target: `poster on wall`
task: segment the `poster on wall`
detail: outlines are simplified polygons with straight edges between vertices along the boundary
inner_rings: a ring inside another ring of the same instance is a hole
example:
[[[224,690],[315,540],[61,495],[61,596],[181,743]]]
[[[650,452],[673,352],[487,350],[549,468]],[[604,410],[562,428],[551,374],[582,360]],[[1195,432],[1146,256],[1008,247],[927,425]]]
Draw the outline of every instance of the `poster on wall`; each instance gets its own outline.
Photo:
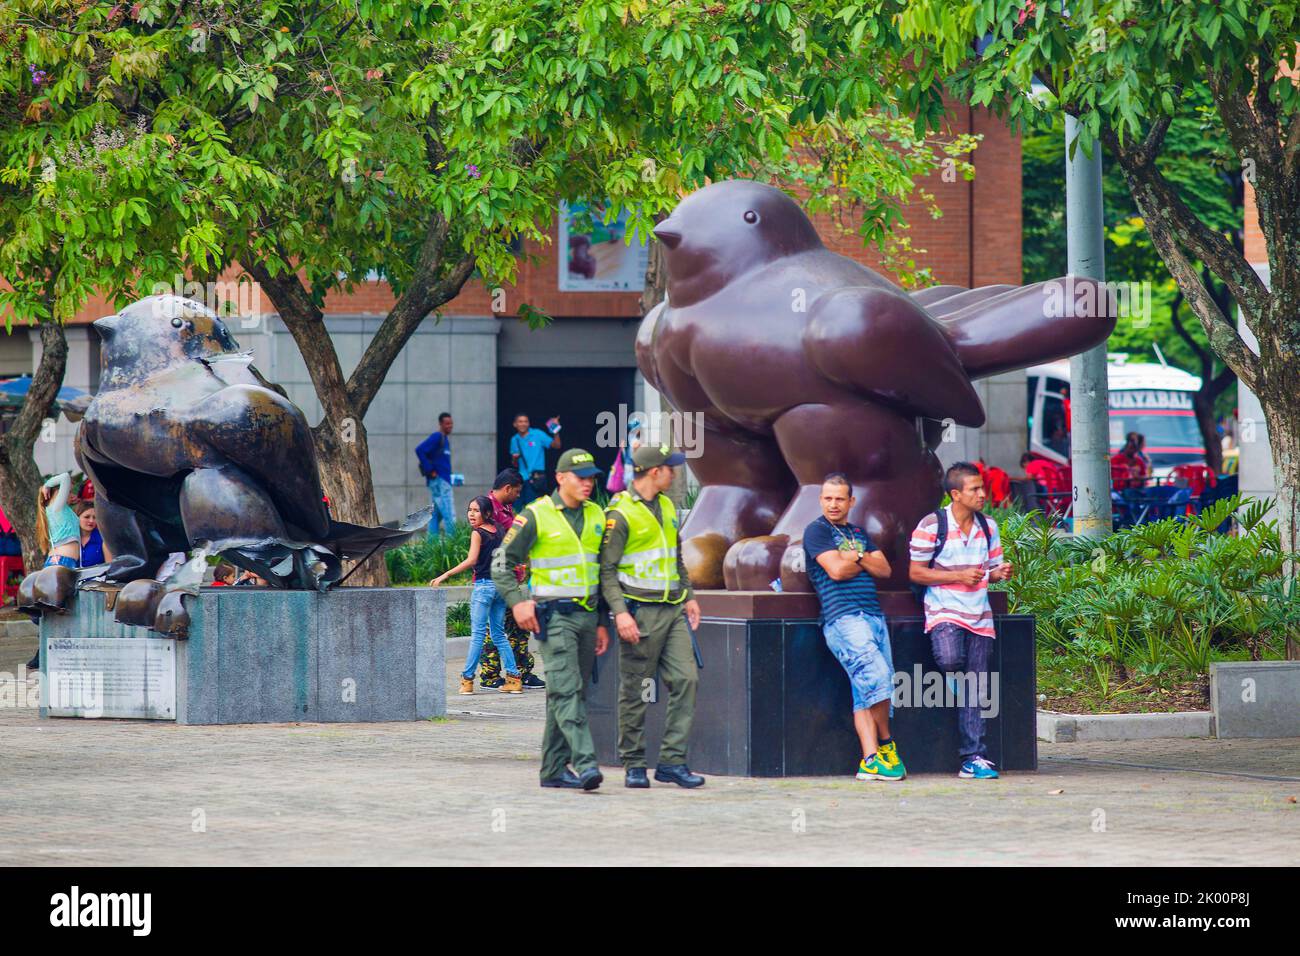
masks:
[[[593,222],[591,231],[579,231],[574,228],[574,221],[587,207],[582,203],[569,204],[561,203],[559,220],[559,290],[565,292],[642,291],[648,257],[647,244],[643,241],[625,242],[627,213],[623,212],[610,223],[602,223],[602,211],[593,208],[591,215]]]

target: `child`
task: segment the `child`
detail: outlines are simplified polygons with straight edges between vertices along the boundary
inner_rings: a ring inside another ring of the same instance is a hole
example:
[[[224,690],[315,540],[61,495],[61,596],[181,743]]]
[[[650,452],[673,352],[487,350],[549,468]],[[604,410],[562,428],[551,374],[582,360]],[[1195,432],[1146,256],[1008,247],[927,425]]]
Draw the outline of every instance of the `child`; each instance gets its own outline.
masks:
[[[491,579],[490,567],[493,555],[504,536],[504,529],[499,529],[493,521],[492,503],[487,496],[478,496],[471,501],[467,510],[468,522],[472,530],[469,552],[466,560],[429,582],[432,587],[440,586],[444,580],[470,567],[474,569],[470,604],[471,620],[471,638],[465,667],[460,676],[460,695],[474,694],[473,681],[490,621],[494,641],[506,671],[505,683],[498,689],[503,693],[519,694],[523,692],[521,676],[509,641],[504,638],[506,605]]]
[[[45,566],[57,565],[72,569],[79,568],[81,555],[81,528],[78,516],[69,505],[70,475],[65,472],[48,479],[38,493],[36,530],[39,550],[46,554]],[[28,669],[35,670],[39,668],[39,651],[28,664]]]
[[[235,566],[222,560],[216,567],[214,571],[214,575],[213,586],[234,586],[237,574],[237,570]]]

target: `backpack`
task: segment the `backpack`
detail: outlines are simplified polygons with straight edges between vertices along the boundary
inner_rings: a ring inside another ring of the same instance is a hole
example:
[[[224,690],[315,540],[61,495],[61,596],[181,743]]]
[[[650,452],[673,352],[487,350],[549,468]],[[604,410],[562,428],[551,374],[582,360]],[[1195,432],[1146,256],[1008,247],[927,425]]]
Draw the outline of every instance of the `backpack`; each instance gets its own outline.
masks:
[[[937,520],[935,546],[928,563],[928,568],[933,569],[938,558],[942,552],[946,542],[948,528],[946,508],[939,508],[934,513]],[[972,512],[986,539],[986,548],[991,546],[991,534],[987,519],[980,511]],[[911,582],[910,588],[919,605],[924,609],[924,600],[929,586]]]

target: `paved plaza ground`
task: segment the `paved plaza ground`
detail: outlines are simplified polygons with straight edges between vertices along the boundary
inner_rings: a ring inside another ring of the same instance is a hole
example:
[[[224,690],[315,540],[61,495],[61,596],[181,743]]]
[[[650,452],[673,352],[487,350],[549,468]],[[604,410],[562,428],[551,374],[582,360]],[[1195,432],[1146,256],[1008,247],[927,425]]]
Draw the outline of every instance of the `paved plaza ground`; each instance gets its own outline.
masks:
[[[33,709],[0,708],[0,865],[393,864],[926,864],[1237,865],[1300,864],[1300,740],[1152,740],[1121,744],[1040,744],[1040,772],[1007,774],[1000,782],[961,781],[952,776],[917,776],[898,784],[860,783],[851,777],[775,779],[713,778],[696,792],[656,784],[650,791],[625,791],[619,769],[607,769],[605,787],[593,794],[540,789],[536,777],[545,692],[510,697],[489,691],[462,698],[451,691],[448,719],[412,723],[190,727],[131,721],[39,720]],[[0,638],[0,672],[16,673],[35,648],[30,638]],[[448,689],[464,653],[464,639],[449,641]]]

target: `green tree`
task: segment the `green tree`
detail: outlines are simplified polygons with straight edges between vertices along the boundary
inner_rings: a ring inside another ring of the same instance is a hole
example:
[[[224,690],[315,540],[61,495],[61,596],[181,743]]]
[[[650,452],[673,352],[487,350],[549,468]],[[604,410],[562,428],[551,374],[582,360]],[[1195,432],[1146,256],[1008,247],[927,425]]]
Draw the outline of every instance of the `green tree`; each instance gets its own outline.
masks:
[[[1018,124],[1039,125],[1061,110],[1080,118],[1079,147],[1090,150],[1102,142],[1120,167],[1151,240],[1216,353],[1261,400],[1272,446],[1282,544],[1295,553],[1300,530],[1300,208],[1300,92],[1294,80],[1300,34],[1300,10],[1294,3],[1227,0],[1079,0],[1064,4],[1010,0],[911,0],[897,17],[901,36],[915,45],[918,62],[975,105],[990,105]],[[1160,165],[1175,120],[1199,117],[1199,104],[1208,103],[1245,178],[1253,187],[1268,258],[1267,283],[1253,268],[1228,235],[1199,216],[1189,201],[1189,184],[1175,179]],[[1198,262],[1223,285],[1259,346],[1252,349],[1204,281]],[[1051,93],[1045,100],[1025,95],[1036,79]]]
[[[601,201],[611,216],[625,209],[642,235],[688,189],[731,174],[777,177],[803,188],[811,208],[856,203],[863,240],[882,242],[897,225],[898,197],[911,190],[909,151],[884,148],[883,124],[907,115],[915,144],[943,125],[941,92],[907,65],[902,42],[887,20],[864,18],[836,3],[687,2],[523,0],[407,3],[359,0],[356,4],[145,0],[132,6],[88,0],[13,0],[0,11],[0,78],[6,94],[23,90],[31,101],[0,129],[1,180],[30,215],[16,261],[21,270],[92,218],[109,224],[91,258],[121,263],[118,285],[144,291],[185,271],[202,279],[238,265],[254,276],[302,352],[325,414],[314,432],[325,487],[341,520],[376,521],[364,417],[392,363],[418,326],[458,294],[473,275],[508,288],[518,266],[510,245],[519,237],[545,241],[560,199]],[[374,270],[385,276],[398,297],[355,369],[345,375],[322,319],[326,293],[358,282]],[[50,184],[40,178],[45,159],[58,149],[84,149],[97,124],[121,151],[150,156],[148,166],[92,184],[59,162]],[[859,149],[808,149],[864,133],[874,114],[876,138]],[[61,301],[73,310],[98,284],[79,278]],[[535,324],[546,318],[518,300],[508,309]],[[52,192],[57,213],[33,199],[43,187]]]
[[[1185,307],[1185,299],[1154,247],[1119,167],[1103,146],[1103,190],[1106,226],[1106,268],[1109,281],[1149,284],[1151,314],[1122,313],[1108,344],[1112,351],[1134,353],[1151,359],[1154,344],[1171,363],[1201,376],[1202,385],[1192,401],[1210,466],[1219,471],[1223,460],[1216,420],[1235,406],[1235,373],[1216,357],[1200,325]],[[1159,163],[1167,178],[1185,184],[1188,204],[1199,218],[1240,246],[1243,233],[1243,194],[1241,174],[1226,147],[1226,140],[1206,102],[1196,118],[1180,118],[1172,123]],[[1044,281],[1066,272],[1064,119],[1058,113],[1047,127],[1027,130],[1022,139],[1022,163],[1025,282]],[[1201,266],[1202,281],[1226,315],[1232,310],[1227,288]]]

